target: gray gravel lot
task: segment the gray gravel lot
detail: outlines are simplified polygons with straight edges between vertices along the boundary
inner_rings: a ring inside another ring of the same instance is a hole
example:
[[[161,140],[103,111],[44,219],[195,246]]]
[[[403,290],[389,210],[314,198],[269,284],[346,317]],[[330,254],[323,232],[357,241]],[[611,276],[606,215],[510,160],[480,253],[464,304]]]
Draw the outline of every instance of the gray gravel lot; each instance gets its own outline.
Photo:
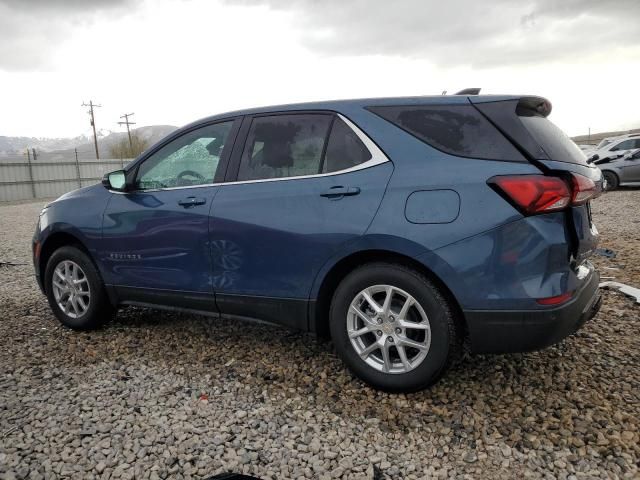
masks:
[[[0,478],[199,478],[229,470],[254,474],[261,478],[579,478],[639,478],[640,456],[640,308],[618,292],[605,291],[603,309],[584,329],[560,344],[541,352],[503,356],[475,356],[466,360],[429,391],[408,395],[383,394],[369,389],[348,374],[328,343],[319,343],[309,336],[263,325],[130,308],[119,312],[116,320],[97,332],[80,333],[61,328],[36,286],[30,263],[30,242],[38,212],[44,203],[0,204],[0,262],[22,263],[16,266],[0,266]],[[608,194],[595,201],[593,212],[602,236],[601,246],[618,251],[615,259],[596,258],[601,274],[640,287],[640,191],[626,190]]]

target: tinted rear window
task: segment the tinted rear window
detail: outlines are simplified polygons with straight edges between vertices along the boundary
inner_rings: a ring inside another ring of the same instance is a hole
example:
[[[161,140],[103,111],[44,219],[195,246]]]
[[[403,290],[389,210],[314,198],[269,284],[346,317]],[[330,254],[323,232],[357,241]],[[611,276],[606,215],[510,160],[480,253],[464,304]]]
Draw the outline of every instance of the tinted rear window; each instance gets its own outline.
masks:
[[[531,116],[519,116],[520,120],[531,135],[541,146],[551,160],[561,161],[570,163],[587,165],[587,158],[583,152],[563,131],[545,117],[533,115]]]
[[[428,106],[410,106],[370,107],[369,110],[394,124],[426,143],[446,153],[459,156],[482,159],[512,161],[526,161],[523,157],[507,139],[478,111],[472,105],[452,105],[446,106],[430,105]]]

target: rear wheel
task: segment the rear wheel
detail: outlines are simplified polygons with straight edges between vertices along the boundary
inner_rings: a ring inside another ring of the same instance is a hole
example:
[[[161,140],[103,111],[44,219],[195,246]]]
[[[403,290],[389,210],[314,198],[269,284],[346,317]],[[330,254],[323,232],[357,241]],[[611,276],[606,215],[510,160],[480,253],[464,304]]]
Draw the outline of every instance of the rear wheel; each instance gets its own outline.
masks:
[[[418,272],[400,265],[381,263],[376,263],[363,266],[349,274],[337,288],[331,305],[330,326],[334,344],[339,355],[354,374],[375,388],[396,392],[409,392],[423,389],[437,381],[460,352],[460,339],[452,313],[447,301],[431,281]]]
[[[49,303],[55,315],[65,326],[75,329],[83,330],[95,328],[99,326],[113,315],[114,310],[108,299],[101,279],[91,259],[81,250],[72,246],[65,246],[55,251],[47,263],[45,274],[45,289]]]
[[[616,174],[612,172],[608,171],[603,171],[604,183],[604,189],[607,191],[611,191],[617,189],[619,185],[619,180]]]

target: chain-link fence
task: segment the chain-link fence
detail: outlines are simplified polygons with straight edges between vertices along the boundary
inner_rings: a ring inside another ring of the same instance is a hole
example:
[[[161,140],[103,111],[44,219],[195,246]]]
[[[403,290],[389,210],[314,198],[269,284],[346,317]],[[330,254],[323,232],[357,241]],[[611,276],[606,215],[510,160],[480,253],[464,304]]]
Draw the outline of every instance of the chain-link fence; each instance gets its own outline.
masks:
[[[106,173],[123,168],[132,159],[96,159],[93,152],[74,151],[56,152],[39,152],[31,150],[22,154],[0,155],[0,201],[10,201],[54,197],[58,196],[72,190],[99,182]]]

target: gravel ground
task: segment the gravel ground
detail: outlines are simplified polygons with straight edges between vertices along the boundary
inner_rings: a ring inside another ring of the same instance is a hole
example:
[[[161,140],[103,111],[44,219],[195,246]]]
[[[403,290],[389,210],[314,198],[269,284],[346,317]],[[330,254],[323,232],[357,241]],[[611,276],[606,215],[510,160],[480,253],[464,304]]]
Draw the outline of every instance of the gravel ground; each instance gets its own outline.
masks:
[[[475,356],[466,360],[430,390],[406,396],[375,392],[349,376],[328,343],[319,343],[309,336],[263,325],[130,308],[119,312],[116,320],[97,332],[78,333],[60,327],[37,288],[31,270],[29,244],[41,203],[0,205],[0,262],[21,263],[16,266],[0,266],[3,281],[0,288],[0,478],[199,478],[229,470],[253,474],[261,478],[539,478],[638,478],[640,468],[639,308],[617,291],[605,291],[602,311],[578,333],[546,351],[521,355]],[[640,287],[640,191],[627,190],[610,193],[595,202],[593,212],[602,236],[601,246],[618,251],[616,259],[595,258],[603,275]]]

